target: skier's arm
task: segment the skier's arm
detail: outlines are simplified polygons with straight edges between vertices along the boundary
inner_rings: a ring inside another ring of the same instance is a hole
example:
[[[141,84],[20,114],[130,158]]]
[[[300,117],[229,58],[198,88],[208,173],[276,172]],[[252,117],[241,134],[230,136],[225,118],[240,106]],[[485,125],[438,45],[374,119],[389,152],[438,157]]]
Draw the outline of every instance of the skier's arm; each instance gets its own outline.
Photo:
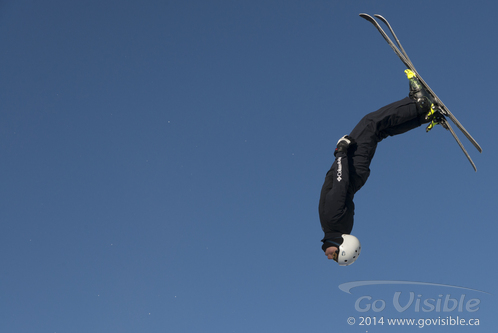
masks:
[[[347,208],[346,202],[349,183],[348,164],[348,160],[345,153],[338,153],[334,163],[328,172],[322,190],[320,205],[320,215],[322,227],[325,234],[324,239],[328,239],[340,237],[348,227],[341,225],[342,219],[346,212]]]
[[[322,189],[320,200],[320,205],[319,209],[322,228],[325,234],[323,241],[338,238],[345,233],[349,234],[352,228],[354,208],[352,198],[347,197],[353,195],[348,191],[350,182],[349,171],[349,164],[347,156],[348,148],[354,142],[348,137],[344,137],[339,140],[335,153],[335,161],[327,174]]]

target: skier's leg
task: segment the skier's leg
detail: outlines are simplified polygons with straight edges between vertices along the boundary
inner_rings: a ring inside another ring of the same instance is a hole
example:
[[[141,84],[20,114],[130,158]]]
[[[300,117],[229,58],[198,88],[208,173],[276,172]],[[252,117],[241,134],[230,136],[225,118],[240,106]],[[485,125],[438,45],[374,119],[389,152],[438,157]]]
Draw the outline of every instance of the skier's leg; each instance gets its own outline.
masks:
[[[425,112],[416,107],[416,103],[408,97],[388,105],[363,117],[350,134],[350,135],[357,143],[352,159],[351,179],[354,192],[358,191],[365,183],[370,173],[369,166],[376,150],[377,144],[386,137],[401,134],[406,132],[421,125],[421,116]]]

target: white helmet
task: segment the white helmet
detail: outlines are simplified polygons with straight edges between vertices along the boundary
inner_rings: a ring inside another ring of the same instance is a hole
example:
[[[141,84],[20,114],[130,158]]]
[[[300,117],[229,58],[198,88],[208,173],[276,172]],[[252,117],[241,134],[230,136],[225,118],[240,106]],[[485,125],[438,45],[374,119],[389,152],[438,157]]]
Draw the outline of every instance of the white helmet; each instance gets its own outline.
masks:
[[[359,256],[361,252],[361,245],[359,241],[355,236],[347,234],[342,235],[343,240],[342,244],[339,246],[338,255],[337,261],[340,266],[346,266],[350,265],[356,261]]]

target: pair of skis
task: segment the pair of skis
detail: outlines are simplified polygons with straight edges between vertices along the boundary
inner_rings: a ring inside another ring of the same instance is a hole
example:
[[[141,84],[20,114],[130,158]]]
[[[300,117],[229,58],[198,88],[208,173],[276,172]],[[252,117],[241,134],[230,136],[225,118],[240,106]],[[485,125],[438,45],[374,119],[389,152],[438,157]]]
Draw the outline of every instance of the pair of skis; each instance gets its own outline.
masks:
[[[445,129],[449,130],[471,164],[475,171],[477,171],[476,167],[474,163],[463,145],[449,123],[446,119],[447,116],[474,146],[481,154],[482,150],[481,147],[444,104],[418,73],[415,68],[389,23],[383,16],[376,14],[374,16],[383,22],[388,28],[395,40],[396,44],[392,41],[376,20],[368,14],[363,13],[359,15],[374,25],[396,54],[408,69],[415,73],[419,81],[427,91],[431,94],[434,99],[434,103],[440,115],[438,121]]]

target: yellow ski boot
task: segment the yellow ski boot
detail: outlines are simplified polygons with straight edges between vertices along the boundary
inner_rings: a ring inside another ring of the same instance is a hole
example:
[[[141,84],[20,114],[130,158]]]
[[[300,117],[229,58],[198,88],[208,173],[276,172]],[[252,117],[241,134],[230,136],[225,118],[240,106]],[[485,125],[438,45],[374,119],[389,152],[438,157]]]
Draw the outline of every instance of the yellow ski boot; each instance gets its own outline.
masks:
[[[440,114],[438,106],[434,102],[433,98],[426,90],[422,85],[418,79],[415,73],[409,69],[406,69],[405,72],[410,84],[410,90],[409,97],[416,102],[418,108],[424,113],[421,119],[421,123],[426,123],[430,122],[426,129],[427,132],[431,130],[435,125],[439,124],[438,120],[442,115]]]

